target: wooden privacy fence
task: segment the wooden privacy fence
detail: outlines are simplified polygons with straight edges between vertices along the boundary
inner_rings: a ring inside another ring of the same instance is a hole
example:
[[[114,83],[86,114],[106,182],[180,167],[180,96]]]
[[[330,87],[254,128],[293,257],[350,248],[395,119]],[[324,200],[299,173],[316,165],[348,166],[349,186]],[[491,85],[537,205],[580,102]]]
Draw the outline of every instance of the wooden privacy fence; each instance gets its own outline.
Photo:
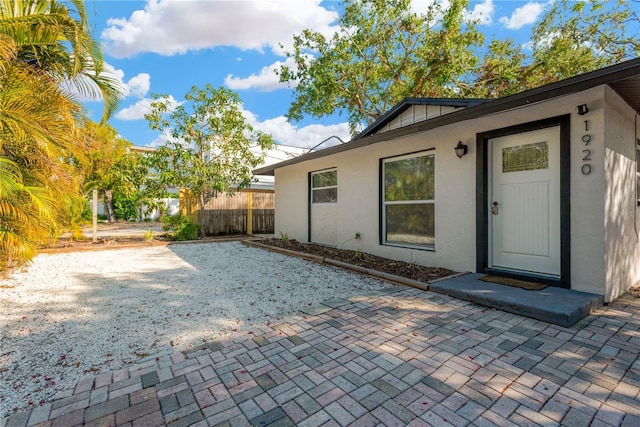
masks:
[[[258,234],[274,234],[274,190],[243,189],[231,195],[223,193],[217,193],[209,198],[201,215],[198,215],[198,208],[195,198],[187,191],[181,189],[180,198],[181,214],[190,215],[197,221],[206,235]]]

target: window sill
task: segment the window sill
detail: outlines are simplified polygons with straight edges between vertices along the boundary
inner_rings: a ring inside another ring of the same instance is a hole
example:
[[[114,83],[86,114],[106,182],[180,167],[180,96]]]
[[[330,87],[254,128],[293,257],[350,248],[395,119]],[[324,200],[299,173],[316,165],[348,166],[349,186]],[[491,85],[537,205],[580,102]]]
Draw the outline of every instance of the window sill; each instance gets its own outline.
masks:
[[[407,244],[393,243],[388,242],[384,242],[380,245],[406,249],[417,250],[431,252],[436,252],[435,245],[428,246],[424,246]]]

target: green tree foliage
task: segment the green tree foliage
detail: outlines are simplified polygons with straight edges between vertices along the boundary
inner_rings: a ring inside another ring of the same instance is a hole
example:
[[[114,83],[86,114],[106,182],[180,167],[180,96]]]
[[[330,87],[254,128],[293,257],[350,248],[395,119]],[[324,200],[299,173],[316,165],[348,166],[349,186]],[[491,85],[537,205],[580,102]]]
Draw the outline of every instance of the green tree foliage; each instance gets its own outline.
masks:
[[[117,109],[121,95],[121,89],[117,80],[103,73],[104,62],[99,44],[92,37],[83,0],[72,0],[61,2],[53,0],[0,0],[0,33],[11,39],[17,49],[17,59],[25,66],[42,71],[57,83],[72,86],[81,93],[94,98],[102,97],[104,101],[103,122]]]
[[[562,68],[568,69],[569,73],[581,72],[582,70],[572,70],[567,61],[571,59],[580,62],[580,55],[588,55],[593,67],[600,67],[635,57],[640,56],[640,0],[593,0],[586,2],[562,0],[554,3],[534,29],[533,39],[535,51],[548,52],[547,59],[559,61]],[[560,54],[554,58],[552,54]]]
[[[113,194],[113,208],[115,215],[118,220],[129,221],[135,221],[138,217],[140,213],[139,205],[139,201],[136,195],[127,195],[116,190]]]
[[[584,73],[629,59],[640,55],[640,0],[620,0],[612,1],[596,0],[587,2],[562,0],[551,4],[550,8],[532,30],[531,44],[524,46],[518,46],[511,40],[493,40],[490,44],[481,64],[474,72],[475,78],[463,91],[465,95],[491,98],[509,95]]]
[[[100,93],[105,101],[105,118],[117,105],[119,91],[115,82],[100,74],[103,64],[99,46],[91,37],[82,0],[73,0],[62,3],[51,0],[0,0],[0,115],[0,161],[4,166],[0,179],[0,248],[0,267],[29,260],[37,246],[74,225],[76,218],[81,215],[83,204],[80,179],[77,168],[79,162],[84,162],[83,153],[77,141],[81,139],[77,123],[83,112],[67,88],[72,84],[80,93],[93,94]]]
[[[16,163],[5,157],[0,157],[0,209],[0,272],[21,262],[29,259],[34,255],[38,245],[51,231],[48,225],[55,220],[56,211],[55,204],[52,194],[42,187],[29,185]]]
[[[151,107],[152,112],[145,116],[152,129],[159,130],[165,134],[165,144],[157,149],[152,156],[158,181],[167,187],[177,187],[189,189],[196,198],[201,211],[208,197],[217,192],[232,192],[236,189],[247,187],[252,181],[251,170],[263,160],[265,151],[271,147],[273,142],[270,136],[254,129],[246,120],[241,112],[241,101],[236,93],[224,88],[214,88],[210,84],[201,89],[194,86],[185,96],[185,102],[175,107],[168,97],[155,95]]]
[[[493,98],[509,95],[629,59],[640,55],[640,0],[588,1],[561,0],[549,3],[549,9],[532,31],[530,45],[517,45],[512,39],[492,40],[485,45],[473,22],[467,22],[468,1],[426,2],[428,9],[418,16],[410,0],[343,0],[344,12],[339,20],[336,33],[330,36],[307,30],[295,36],[293,50],[287,55],[295,61],[295,66],[282,66],[278,72],[281,81],[295,86],[288,118],[295,121],[307,115],[319,118],[339,112],[347,114],[352,133],[363,125],[371,124],[398,102],[407,97],[478,97]]]
[[[85,193],[94,189],[99,190],[102,195],[106,214],[108,221],[112,223],[116,219],[113,207],[113,191],[124,185],[123,181],[128,180],[127,171],[122,171],[120,165],[124,157],[129,155],[130,142],[118,135],[117,131],[108,124],[99,124],[89,120],[83,122],[82,131],[82,142],[85,176],[84,189]]]
[[[73,224],[73,215],[79,212],[82,201],[75,169],[67,160],[82,155],[75,144],[78,133],[75,125],[79,107],[71,101],[48,79],[15,61],[15,51],[8,42],[9,49],[4,52],[9,56],[0,60],[0,160],[6,165],[12,165],[9,169],[5,168],[0,175],[0,185],[5,188],[0,198],[0,269],[11,263],[19,263],[32,257],[37,246]]]
[[[113,171],[117,180],[114,188],[117,194],[136,204],[137,217],[143,218],[145,212],[141,211],[144,204],[148,213],[156,208],[161,211],[164,207],[164,203],[161,199],[167,197],[166,187],[159,180],[158,172],[153,168],[156,164],[154,155],[151,153],[146,154],[132,151],[123,156],[114,164]],[[115,212],[117,218],[122,219],[123,215],[118,215],[117,208]]]
[[[476,66],[477,59],[473,50],[481,45],[483,37],[472,24],[464,22],[467,0],[451,0],[445,8],[442,2],[429,2],[426,10],[420,14],[411,11],[411,0],[345,0],[344,12],[339,21],[339,31],[329,38],[320,33],[306,30],[294,37],[294,50],[287,55],[295,60],[296,67],[283,66],[279,71],[280,81],[297,83],[288,116],[292,120],[299,120],[306,114],[316,117],[326,116],[338,111],[347,113],[352,133],[363,123],[370,124],[386,112],[392,106],[406,97],[452,97],[457,95],[457,84],[465,80],[466,74]]]
[[[492,40],[481,64],[474,71],[474,78],[467,83],[460,85],[462,95],[484,98],[496,98],[511,95],[522,91],[528,88],[529,77],[526,65],[527,57],[522,46],[517,46],[511,38],[504,40]]]

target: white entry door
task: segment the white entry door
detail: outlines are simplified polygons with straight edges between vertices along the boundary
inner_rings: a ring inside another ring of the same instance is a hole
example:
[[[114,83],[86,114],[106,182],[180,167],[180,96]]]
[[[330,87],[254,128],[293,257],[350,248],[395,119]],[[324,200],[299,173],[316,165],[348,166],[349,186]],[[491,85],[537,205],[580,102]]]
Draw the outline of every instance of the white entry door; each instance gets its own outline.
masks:
[[[489,205],[491,258],[490,265],[495,268],[536,273],[560,277],[560,127],[549,128],[492,139],[489,144],[492,154],[491,194]]]

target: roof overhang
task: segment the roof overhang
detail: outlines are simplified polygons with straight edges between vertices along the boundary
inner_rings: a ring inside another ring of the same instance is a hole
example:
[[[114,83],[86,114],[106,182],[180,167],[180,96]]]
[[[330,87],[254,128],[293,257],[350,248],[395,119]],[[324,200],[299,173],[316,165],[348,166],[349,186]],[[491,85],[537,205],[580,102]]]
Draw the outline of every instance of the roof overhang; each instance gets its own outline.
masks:
[[[431,119],[382,133],[362,136],[364,132],[346,144],[327,148],[279,163],[254,170],[254,175],[273,175],[276,169],[342,152],[425,131],[439,127],[533,104],[585,90],[602,85],[610,85],[636,112],[640,113],[640,57],[631,60],[526,91],[513,95],[481,103]]]

